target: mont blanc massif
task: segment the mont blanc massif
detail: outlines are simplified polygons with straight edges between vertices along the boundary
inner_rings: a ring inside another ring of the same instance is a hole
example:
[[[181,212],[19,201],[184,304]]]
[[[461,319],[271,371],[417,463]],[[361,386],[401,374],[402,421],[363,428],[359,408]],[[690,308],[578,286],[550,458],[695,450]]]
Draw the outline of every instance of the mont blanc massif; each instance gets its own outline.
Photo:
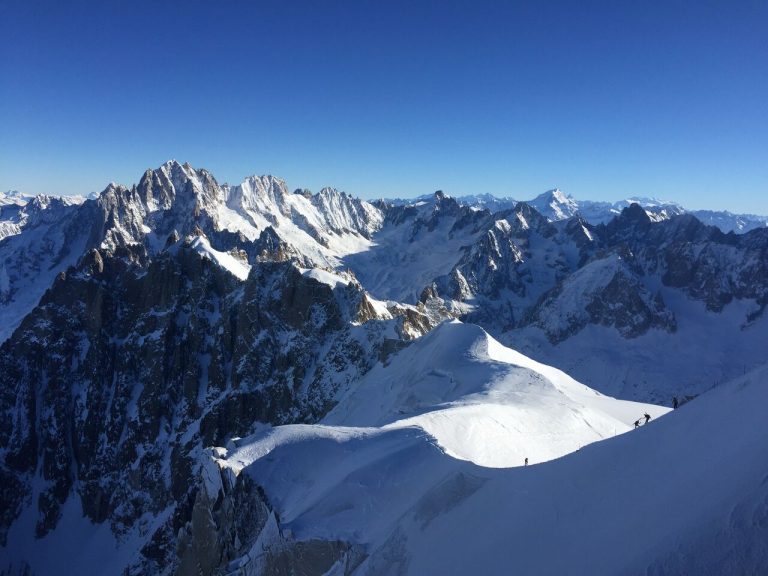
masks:
[[[767,574],[768,560],[768,229],[765,218],[721,212],[690,212],[675,204],[641,199],[617,203],[579,202],[555,189],[527,203],[484,196],[452,198],[440,192],[413,200],[363,201],[334,189],[290,191],[278,177],[251,177],[238,185],[220,185],[210,172],[172,161],[145,173],[132,188],[114,184],[90,198],[0,196],[0,575],[96,574],[265,575],[513,574],[572,575]]]

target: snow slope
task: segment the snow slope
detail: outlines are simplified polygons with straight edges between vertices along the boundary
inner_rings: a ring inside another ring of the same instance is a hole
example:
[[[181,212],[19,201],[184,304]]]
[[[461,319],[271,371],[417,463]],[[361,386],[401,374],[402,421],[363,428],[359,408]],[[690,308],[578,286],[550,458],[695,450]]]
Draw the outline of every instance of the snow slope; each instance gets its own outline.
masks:
[[[231,253],[217,251],[212,248],[208,239],[203,236],[197,236],[191,239],[190,247],[202,256],[216,263],[217,265],[226,270],[242,281],[246,280],[250,271],[251,267],[247,262],[235,257]]]
[[[354,574],[578,574],[759,574],[768,563],[768,429],[764,424],[768,367],[721,388],[638,430],[591,445],[559,459],[534,466],[493,469],[449,457],[420,427],[385,426],[379,428],[300,426],[278,428],[260,436],[235,442],[218,465],[248,474],[261,483],[280,516],[284,534],[296,539],[341,539],[364,546],[367,556]],[[521,360],[515,353],[490,347],[488,356]],[[548,374],[563,392],[574,393],[554,371]],[[345,574],[341,564],[329,574]],[[632,406],[623,402],[616,415]],[[534,401],[521,401],[535,411]],[[608,410],[612,400],[602,397]]]
[[[665,412],[664,408],[621,401],[601,395],[577,382],[559,370],[538,363],[498,343],[479,327],[455,321],[443,324],[402,352],[387,366],[378,366],[365,376],[339,403],[322,423],[360,427],[370,426],[392,428],[417,427],[428,433],[449,455],[485,466],[504,467],[520,465],[527,456],[531,463],[553,459],[573,451],[586,444],[629,430],[632,422],[646,411],[655,417]]]
[[[561,460],[526,470],[513,470],[493,475],[464,470],[436,487],[454,500],[436,511],[427,523],[418,507],[399,523],[397,531],[405,537],[396,547],[410,560],[407,573],[508,573],[511,565],[520,573],[561,574],[761,574],[768,563],[768,428],[764,424],[764,408],[768,393],[765,383],[768,371],[764,369],[719,390],[636,433],[590,447]],[[475,495],[467,494],[469,488],[480,484]]]

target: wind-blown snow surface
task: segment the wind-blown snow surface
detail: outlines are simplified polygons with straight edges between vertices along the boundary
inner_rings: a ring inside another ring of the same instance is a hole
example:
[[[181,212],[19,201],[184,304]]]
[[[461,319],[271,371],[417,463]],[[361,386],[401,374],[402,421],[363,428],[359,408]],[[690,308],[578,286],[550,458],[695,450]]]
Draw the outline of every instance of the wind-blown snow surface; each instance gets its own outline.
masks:
[[[435,447],[430,437],[418,427],[386,426],[382,427],[296,426],[278,428],[261,436],[238,441],[219,464],[250,475],[265,487],[267,496],[280,513],[281,525],[299,540],[314,538],[341,539],[363,545],[368,556],[354,574],[705,574],[759,574],[768,563],[768,426],[764,426],[768,367],[721,388],[634,432],[591,445],[565,457],[536,466],[493,469],[454,459]],[[557,371],[541,367],[547,380],[563,394],[563,403],[575,404],[574,392]],[[490,364],[498,356],[532,366],[511,351],[499,350],[489,341],[488,355],[474,353],[474,359]],[[646,407],[621,402],[614,415],[633,415]],[[544,410],[523,396],[516,400],[531,411]],[[596,396],[602,410],[612,410],[612,399]],[[473,330],[451,325],[448,332]],[[583,407],[591,395],[583,389]],[[530,450],[541,440],[531,439]]]

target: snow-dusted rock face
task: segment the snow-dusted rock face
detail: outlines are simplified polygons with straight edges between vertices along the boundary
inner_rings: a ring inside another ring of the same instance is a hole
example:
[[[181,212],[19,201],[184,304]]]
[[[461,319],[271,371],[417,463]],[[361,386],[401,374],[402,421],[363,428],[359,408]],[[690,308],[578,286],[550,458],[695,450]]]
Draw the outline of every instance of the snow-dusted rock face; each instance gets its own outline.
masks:
[[[636,262],[645,273],[660,275],[664,285],[684,290],[691,298],[704,301],[708,309],[717,312],[734,299],[754,299],[761,307],[768,303],[768,261],[766,257],[768,246],[768,230],[757,230],[745,235],[724,234],[717,228],[705,225],[690,214],[655,224],[634,204],[600,231],[608,245],[625,245],[634,256]]]
[[[64,218],[67,207],[77,206],[87,199],[82,196],[68,196],[56,197],[43,195],[31,196],[15,191],[0,194],[0,239],[20,233],[27,226],[35,227],[45,224],[51,224]]]
[[[264,423],[316,421],[334,405],[338,394],[374,365],[431,328],[439,318],[413,306],[380,302],[367,295],[353,274],[340,268],[340,258],[370,245],[370,236],[383,225],[381,210],[330,188],[315,194],[288,192],[284,182],[274,177],[249,178],[239,187],[220,186],[209,172],[171,161],[157,169],[147,171],[135,187],[111,184],[96,198],[76,204],[43,197],[3,207],[3,216],[15,227],[0,243],[0,302],[3,306],[0,409],[5,417],[0,429],[0,471],[3,481],[0,535],[3,546],[33,554],[38,542],[58,540],[79,513],[99,527],[108,548],[130,541],[133,569],[149,573],[197,573],[208,550],[195,535],[201,527],[196,515],[201,508],[199,455],[204,447],[249,433]],[[252,524],[237,517],[244,530],[260,528],[257,513]]]
[[[471,245],[466,248],[463,256],[451,272],[436,279],[424,296],[443,297],[448,308],[458,315],[471,321],[483,323],[487,321],[504,328],[511,328],[519,323],[521,315],[547,290],[552,288],[576,266],[578,251],[564,227],[559,228],[526,203],[519,203],[514,209],[494,215],[493,224]],[[573,254],[566,254],[566,246],[573,249]]]
[[[192,520],[198,487],[198,462],[202,447],[224,444],[232,437],[248,435],[264,423],[313,422],[335,405],[337,395],[394,350],[431,327],[425,316],[420,323],[399,310],[372,301],[352,275],[301,269],[288,262],[261,262],[242,275],[245,264],[231,255],[215,252],[204,237],[183,238],[143,265],[141,245],[123,247],[112,254],[106,249],[91,249],[76,267],[63,273],[0,350],[0,432],[2,484],[2,544],[32,550],[34,540],[56,532],[70,498],[82,503],[83,515],[93,523],[108,525],[115,538],[136,543],[136,565],[141,571],[167,573],[178,564],[176,541],[179,528]]]
[[[504,341],[538,358],[569,370],[598,389],[638,399],[666,399],[681,389],[693,395],[766,360],[756,343],[768,326],[764,311],[768,300],[768,232],[759,229],[742,235],[725,234],[687,214],[655,222],[642,207],[634,203],[606,225],[592,226],[579,217],[552,223],[525,203],[519,203],[514,209],[493,215],[493,225],[463,249],[464,255],[451,271],[437,278],[422,292],[422,301],[432,308],[443,308],[455,316],[481,325]],[[650,371],[641,365],[650,356],[659,367]],[[622,374],[606,368],[621,357]],[[723,342],[733,343],[733,354],[723,354]],[[706,362],[695,360],[697,354],[713,360]],[[597,326],[607,329],[596,336]],[[686,369],[676,371],[682,361]]]
[[[74,265],[86,249],[91,215],[89,209],[54,198],[38,196],[21,206],[13,220],[0,223],[0,227],[11,222],[5,230],[8,234],[0,240],[0,338],[0,342],[6,339],[27,313],[31,311],[57,275],[69,266]]]
[[[638,337],[653,328],[674,332],[676,325],[674,316],[665,306],[659,295],[653,296],[617,253],[604,258],[593,260],[576,271],[547,294],[531,311],[525,323],[542,329],[550,340],[555,343],[562,341],[575,334],[590,324],[614,327],[624,338]]]
[[[221,186],[208,171],[170,161],[157,169],[146,171],[137,185],[130,188],[111,183],[96,199],[78,202],[47,197],[37,197],[20,206],[16,204],[4,206],[0,230],[8,239],[0,239],[0,308],[8,318],[0,329],[0,342],[8,337],[21,319],[32,309],[56,275],[75,263],[82,254],[95,247],[114,254],[127,247],[135,258],[149,258],[163,250],[171,238],[203,233],[217,252],[244,251],[252,261],[274,258],[278,260],[292,258],[305,267],[317,266],[338,267],[343,256],[368,248],[369,238],[382,225],[383,213],[370,204],[329,188],[315,195],[289,192],[282,180],[271,176],[251,177],[237,187]]]
[[[481,236],[492,222],[491,213],[462,206],[455,200],[438,191],[430,200],[407,205],[381,205],[385,218],[379,231],[372,236],[372,246],[368,250],[353,253],[344,258],[343,264],[353,270],[364,286],[377,298],[416,303],[424,288],[435,278],[450,271],[462,256],[462,248]]]

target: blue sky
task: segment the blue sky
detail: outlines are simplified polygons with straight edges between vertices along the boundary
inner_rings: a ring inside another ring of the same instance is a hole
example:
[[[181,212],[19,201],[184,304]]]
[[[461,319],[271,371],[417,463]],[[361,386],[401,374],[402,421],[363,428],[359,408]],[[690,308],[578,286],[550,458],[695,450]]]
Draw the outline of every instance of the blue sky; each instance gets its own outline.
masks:
[[[362,197],[413,196],[441,189],[453,195],[487,192],[527,199],[555,185],[578,198],[614,200],[638,194],[676,200],[691,208],[711,208],[768,214],[768,2],[623,2],[306,2],[48,2],[0,0],[0,190],[64,194],[101,190],[108,182],[135,183],[143,171],[172,158],[210,169],[220,182],[237,182],[251,173],[273,173],[286,179],[290,188],[334,186]]]

